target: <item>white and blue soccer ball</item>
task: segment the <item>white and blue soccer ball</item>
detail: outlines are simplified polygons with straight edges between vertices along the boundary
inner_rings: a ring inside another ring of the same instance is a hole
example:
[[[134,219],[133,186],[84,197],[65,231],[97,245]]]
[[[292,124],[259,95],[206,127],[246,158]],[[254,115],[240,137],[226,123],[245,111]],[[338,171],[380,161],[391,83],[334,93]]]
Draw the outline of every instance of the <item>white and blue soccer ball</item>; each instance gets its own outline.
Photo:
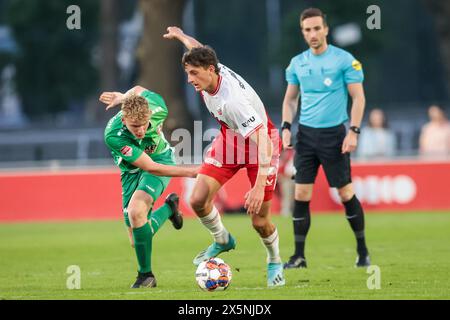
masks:
[[[204,261],[198,265],[195,275],[196,281],[199,286],[202,290],[209,291],[222,291],[228,288],[230,284],[232,278],[232,274],[230,266],[221,259],[216,257]]]

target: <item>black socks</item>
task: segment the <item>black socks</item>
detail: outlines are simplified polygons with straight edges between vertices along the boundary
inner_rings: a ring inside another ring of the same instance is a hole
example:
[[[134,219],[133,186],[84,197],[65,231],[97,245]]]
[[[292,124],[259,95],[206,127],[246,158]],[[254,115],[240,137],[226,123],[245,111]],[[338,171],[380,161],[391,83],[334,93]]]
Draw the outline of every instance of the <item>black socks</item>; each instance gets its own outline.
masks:
[[[305,258],[305,242],[310,226],[311,219],[310,216],[310,202],[299,201],[295,201],[293,216],[293,222],[295,242],[295,251],[294,255]],[[365,234],[364,230],[365,226],[363,209],[359,201],[355,195],[353,198],[347,202],[343,203],[346,213],[346,217],[355,235],[357,243],[357,252],[360,257],[364,257],[368,255],[368,250],[365,241]]]
[[[299,256],[305,258],[304,252],[306,236],[309,230],[310,226],[310,202],[296,201],[294,206],[293,221],[295,241],[295,256]]]
[[[346,213],[346,217],[355,235],[357,242],[357,251],[359,256],[368,256],[368,251],[365,243],[364,222],[364,213],[361,204],[355,195],[352,199],[347,202],[342,203],[345,207]]]

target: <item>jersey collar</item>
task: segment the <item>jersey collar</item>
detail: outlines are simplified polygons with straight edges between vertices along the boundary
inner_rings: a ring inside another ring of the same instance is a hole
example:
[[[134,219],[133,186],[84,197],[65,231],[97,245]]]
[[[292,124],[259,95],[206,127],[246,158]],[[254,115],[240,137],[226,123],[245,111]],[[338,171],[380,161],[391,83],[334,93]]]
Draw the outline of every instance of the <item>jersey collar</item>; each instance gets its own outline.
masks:
[[[220,89],[222,80],[222,76],[221,75],[217,75],[219,76],[217,86],[214,91],[214,92],[210,94],[211,93],[206,92],[211,96],[215,96],[218,92]]]

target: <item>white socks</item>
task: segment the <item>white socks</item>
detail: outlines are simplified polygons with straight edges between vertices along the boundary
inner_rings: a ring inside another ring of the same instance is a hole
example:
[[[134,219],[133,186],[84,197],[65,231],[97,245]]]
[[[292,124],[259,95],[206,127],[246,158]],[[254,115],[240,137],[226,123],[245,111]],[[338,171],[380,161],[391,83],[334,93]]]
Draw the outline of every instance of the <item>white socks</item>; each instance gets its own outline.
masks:
[[[268,237],[266,238],[261,238],[262,243],[263,243],[266,248],[267,252],[267,262],[270,263],[281,263],[282,261],[280,256],[279,247],[279,238],[278,233],[276,228],[274,232],[274,233]]]
[[[229,239],[229,233],[224,226],[221,220],[221,216],[215,206],[213,209],[207,216],[199,218],[201,222],[210,232],[214,236],[214,241],[220,244],[224,244],[228,243]],[[277,229],[276,228],[273,234],[266,238],[261,238],[262,243],[266,247],[267,255],[267,263],[281,263],[282,261],[280,256],[279,245],[279,238]]]
[[[210,232],[213,236],[215,241],[220,244],[224,244],[228,243],[229,239],[229,233],[224,226],[221,220],[221,216],[215,206],[213,209],[207,216],[199,218],[201,222]]]

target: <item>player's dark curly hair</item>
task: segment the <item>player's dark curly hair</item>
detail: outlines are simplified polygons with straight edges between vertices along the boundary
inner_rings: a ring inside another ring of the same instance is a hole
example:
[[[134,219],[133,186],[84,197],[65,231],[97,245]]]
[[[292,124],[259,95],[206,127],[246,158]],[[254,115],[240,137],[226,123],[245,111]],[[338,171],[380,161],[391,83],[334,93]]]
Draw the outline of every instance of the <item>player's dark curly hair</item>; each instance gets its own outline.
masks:
[[[188,51],[183,55],[182,62],[183,68],[188,64],[196,67],[200,67],[207,68],[212,65],[215,67],[215,72],[219,75],[220,69],[218,65],[219,61],[217,57],[216,52],[211,47],[207,46],[200,47],[195,47]]]

